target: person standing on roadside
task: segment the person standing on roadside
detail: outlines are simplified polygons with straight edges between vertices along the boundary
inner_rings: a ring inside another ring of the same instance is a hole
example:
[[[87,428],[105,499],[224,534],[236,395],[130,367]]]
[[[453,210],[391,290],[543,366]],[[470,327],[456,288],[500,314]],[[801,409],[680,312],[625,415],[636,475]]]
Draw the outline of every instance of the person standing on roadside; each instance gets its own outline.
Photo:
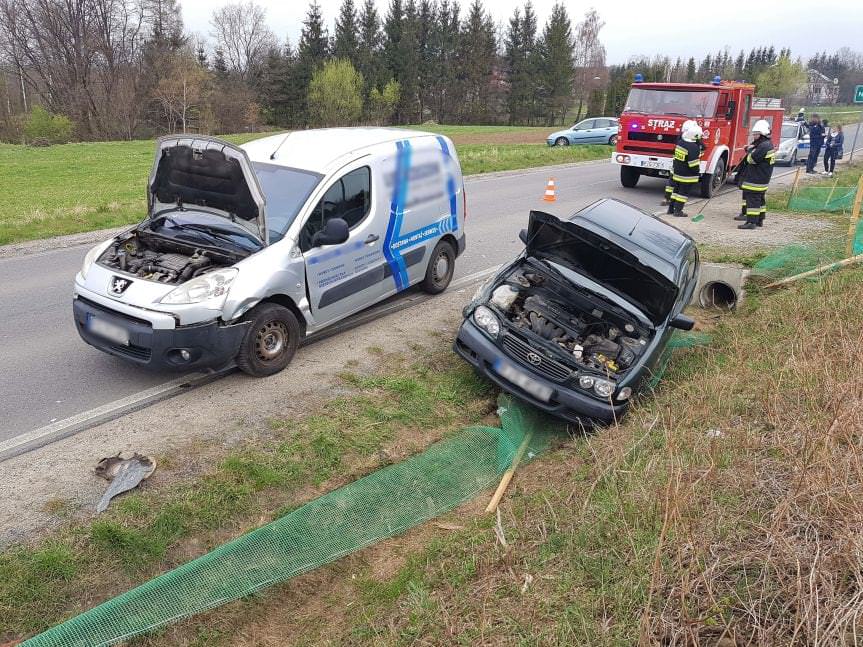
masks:
[[[812,118],[808,125],[808,129],[810,142],[810,148],[806,166],[806,173],[811,174],[815,173],[815,169],[821,149],[824,143],[824,136],[825,132],[818,113],[813,113]]]
[[[671,181],[672,190],[669,196],[668,214],[678,217],[686,217],[687,215],[683,210],[687,202],[692,187],[698,184],[700,180],[700,165],[703,148],[701,142],[703,131],[696,121],[688,120],[681,126],[681,135],[675,147],[673,161]]]
[[[770,125],[766,120],[760,119],[752,127],[753,142],[747,147],[748,153],[744,160],[744,164],[740,174],[740,187],[743,193],[743,198],[745,205],[745,213],[735,217],[735,220],[746,220],[743,224],[739,225],[738,229],[750,230],[762,226],[766,215],[766,194],[773,170],[775,153],[770,137]]]
[[[832,178],[835,168],[836,160],[841,158],[843,154],[844,136],[841,125],[837,125],[830,133],[827,137],[824,158],[824,163],[825,173]]]

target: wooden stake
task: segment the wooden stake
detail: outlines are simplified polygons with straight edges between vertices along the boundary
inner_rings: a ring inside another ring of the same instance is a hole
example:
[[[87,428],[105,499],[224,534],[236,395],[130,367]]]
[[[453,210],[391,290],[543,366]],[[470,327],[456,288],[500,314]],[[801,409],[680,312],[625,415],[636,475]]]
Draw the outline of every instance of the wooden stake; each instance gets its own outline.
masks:
[[[816,275],[831,270],[836,269],[863,262],[863,254],[859,254],[836,262],[820,266],[816,268],[766,285],[765,288],[773,288],[783,286],[801,279]]]
[[[849,228],[848,238],[846,246],[846,255],[850,257],[853,251],[853,246],[856,233],[857,225],[860,219],[861,205],[863,202],[863,174],[861,174],[858,183]]]
[[[501,480],[492,498],[485,511],[488,513],[495,513],[504,493],[513,477],[514,473],[520,462],[527,448],[533,432],[532,431],[526,434],[514,457],[510,466],[503,475]]]
[[[790,203],[796,193],[798,186],[800,178],[801,172],[801,168],[798,164],[795,175],[786,205],[786,209],[790,208]]]
[[[831,200],[834,193],[839,180],[839,178],[837,177],[826,200],[822,208],[822,209],[826,209],[828,207],[830,200]]]

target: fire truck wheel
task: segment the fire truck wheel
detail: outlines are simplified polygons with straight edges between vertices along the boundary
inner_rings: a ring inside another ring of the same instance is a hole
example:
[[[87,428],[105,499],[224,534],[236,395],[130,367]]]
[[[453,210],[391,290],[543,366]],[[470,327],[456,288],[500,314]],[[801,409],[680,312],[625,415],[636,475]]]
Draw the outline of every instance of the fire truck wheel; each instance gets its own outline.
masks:
[[[724,185],[726,178],[726,167],[724,159],[720,159],[717,163],[713,173],[702,175],[701,180],[700,193],[703,198],[710,198]]]
[[[622,185],[627,188],[632,188],[636,186],[640,177],[640,173],[638,169],[628,166],[620,166],[620,177]]]

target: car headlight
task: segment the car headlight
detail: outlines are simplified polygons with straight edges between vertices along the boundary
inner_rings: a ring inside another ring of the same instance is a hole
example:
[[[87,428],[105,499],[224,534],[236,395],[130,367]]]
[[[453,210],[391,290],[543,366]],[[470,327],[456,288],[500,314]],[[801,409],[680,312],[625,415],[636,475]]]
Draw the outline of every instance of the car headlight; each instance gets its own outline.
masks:
[[[238,274],[238,270],[234,268],[225,268],[211,272],[190,280],[171,291],[159,301],[163,304],[178,305],[195,304],[214,299],[219,299],[223,302],[227,296],[230,286]]]
[[[483,330],[493,337],[497,337],[500,331],[500,324],[494,313],[488,308],[484,306],[479,306],[474,310],[473,315],[474,322]]]
[[[595,382],[595,378],[591,376],[587,375],[582,375],[579,379],[579,386],[584,389],[589,389],[593,388]]]
[[[594,382],[593,388],[596,394],[604,398],[609,398],[612,394],[614,392],[615,384],[608,380],[597,378]]]
[[[92,266],[105,249],[107,247],[106,243],[101,243],[88,251],[84,258],[81,269],[81,274],[82,278],[86,279],[87,274]]]

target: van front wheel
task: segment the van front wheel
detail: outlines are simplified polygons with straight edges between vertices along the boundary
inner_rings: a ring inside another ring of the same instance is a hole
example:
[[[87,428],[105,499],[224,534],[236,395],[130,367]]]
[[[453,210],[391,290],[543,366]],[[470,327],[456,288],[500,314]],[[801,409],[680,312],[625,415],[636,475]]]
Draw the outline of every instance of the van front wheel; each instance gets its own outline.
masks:
[[[280,372],[289,364],[298,347],[301,331],[296,317],[288,308],[272,303],[264,303],[253,308],[243,316],[243,320],[251,322],[242,341],[235,361],[240,370],[254,377],[264,377]]]
[[[452,245],[448,242],[444,241],[440,241],[433,250],[427,269],[425,277],[420,285],[421,289],[430,294],[437,294],[443,292],[451,282],[454,271],[456,254]]]

